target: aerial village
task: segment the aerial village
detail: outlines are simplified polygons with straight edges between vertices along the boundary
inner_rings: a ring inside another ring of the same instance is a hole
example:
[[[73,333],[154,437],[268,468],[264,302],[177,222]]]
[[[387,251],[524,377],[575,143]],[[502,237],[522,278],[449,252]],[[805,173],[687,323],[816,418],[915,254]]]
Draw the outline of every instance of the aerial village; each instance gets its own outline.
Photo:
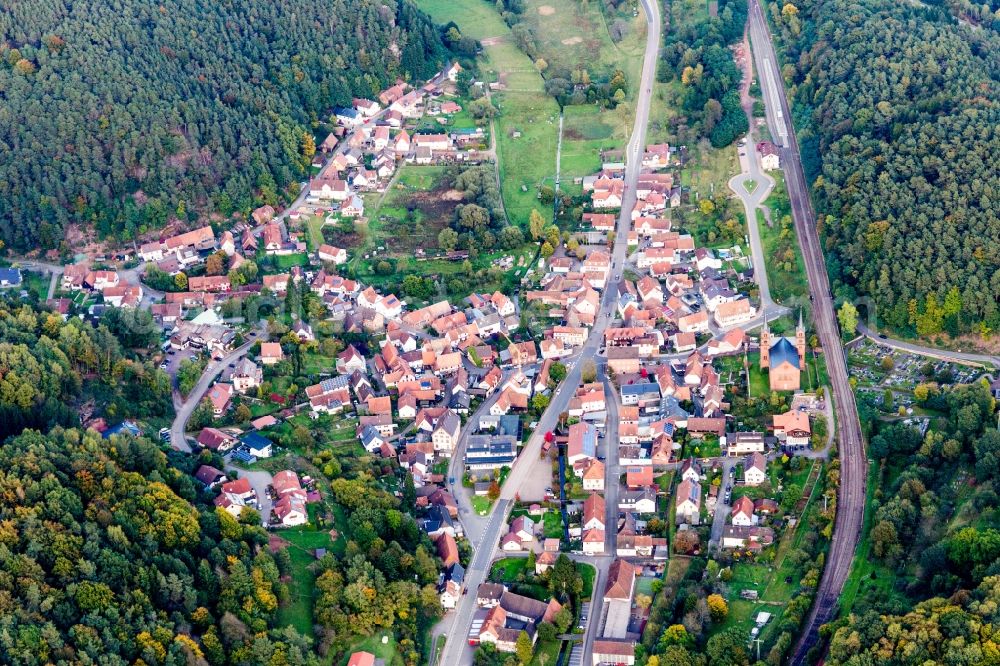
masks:
[[[409,134],[408,119],[459,111],[456,103],[441,99],[441,88],[458,75],[455,65],[421,88],[399,83],[378,96],[335,111],[339,127],[318,148],[316,174],[298,206],[279,216],[269,205],[253,211],[252,219],[217,234],[210,225],[142,244],[136,255],[146,265],[146,276],[82,264],[66,267],[53,306],[65,316],[74,308],[94,317],[107,307],[148,309],[162,332],[162,368],[176,377],[192,365],[226,365],[207,391],[210,421],[184,437],[187,445],[217,456],[194,473],[204,489],[218,493],[215,504],[237,518],[246,506],[259,512],[265,525],[280,531],[311,522],[310,505],[322,499],[315,472],[284,468],[255,483],[238,470],[255,469],[297,447],[290,433],[323,431],[339,444],[355,442],[387,472],[386,483],[398,497],[412,485],[422,528],[436,545],[441,567],[440,600],[453,613],[467,594],[476,602],[468,644],[513,653],[523,632],[535,642],[541,624],[554,622],[562,607],[553,597],[531,598],[500,569],[470,592],[465,576],[472,552],[466,524],[490,515],[517,460],[530,455],[531,478],[516,493],[508,524],[495,544],[500,562],[509,557],[532,563],[519,580],[542,580],[564,555],[607,562],[604,589],[591,592],[601,629],[593,648],[593,663],[630,663],[649,610],[636,602],[644,583],[661,574],[672,553],[696,554],[720,549],[750,559],[769,549],[803,510],[798,498],[782,500],[782,478],[801,469],[789,456],[808,451],[818,442],[812,424],[826,418],[820,378],[807,362],[810,349],[801,320],[793,329],[773,333],[755,297],[753,269],[740,252],[698,248],[692,236],[672,226],[670,211],[689,203],[675,181],[676,155],[666,143],[646,146],[633,209],[622,214],[625,164],[608,163],[582,183],[590,203],[571,239],[524,277],[517,293],[470,293],[460,304],[442,300],[418,306],[339,274],[352,249],[321,244],[301,263],[282,270],[281,258],[307,252],[301,220],[320,213],[331,220],[365,218],[363,193],[384,189],[398,166],[476,160],[477,133]],[[733,406],[760,381],[774,397],[766,413],[733,413]],[[596,354],[581,355],[608,292],[615,301]],[[619,217],[629,222],[626,273],[612,275],[612,256]],[[538,426],[565,378],[579,378],[551,429]],[[255,323],[241,305],[250,298],[264,304]],[[184,288],[157,290],[151,273]],[[302,388],[290,384],[290,376],[307,374],[314,380]]]

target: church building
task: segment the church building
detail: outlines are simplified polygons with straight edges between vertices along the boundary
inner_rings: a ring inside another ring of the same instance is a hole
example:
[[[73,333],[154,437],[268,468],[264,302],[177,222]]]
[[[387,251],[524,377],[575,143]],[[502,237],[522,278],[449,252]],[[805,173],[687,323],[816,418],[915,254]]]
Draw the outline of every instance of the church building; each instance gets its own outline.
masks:
[[[800,375],[806,369],[805,354],[806,346],[805,331],[800,312],[799,322],[794,337],[773,336],[766,321],[766,317],[760,340],[760,369],[769,369],[769,382],[771,391],[795,391],[801,388]]]

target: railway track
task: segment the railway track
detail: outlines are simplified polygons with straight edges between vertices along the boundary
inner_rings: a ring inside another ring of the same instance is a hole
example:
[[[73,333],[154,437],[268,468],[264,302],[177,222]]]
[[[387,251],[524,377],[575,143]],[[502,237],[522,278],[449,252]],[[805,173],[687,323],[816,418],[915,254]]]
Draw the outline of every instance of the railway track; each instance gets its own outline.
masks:
[[[789,107],[767,23],[758,0],[749,0],[749,30],[759,77],[766,87],[767,116],[772,135],[778,139],[794,223],[806,267],[815,328],[823,348],[831,383],[838,429],[839,458],[841,467],[836,518],[827,561],[811,611],[791,660],[791,664],[806,664],[812,650],[819,644],[819,627],[834,618],[837,611],[839,598],[853,561],[863,524],[867,462],[857,407],[848,379],[847,363],[834,310],[834,303],[796,140]]]

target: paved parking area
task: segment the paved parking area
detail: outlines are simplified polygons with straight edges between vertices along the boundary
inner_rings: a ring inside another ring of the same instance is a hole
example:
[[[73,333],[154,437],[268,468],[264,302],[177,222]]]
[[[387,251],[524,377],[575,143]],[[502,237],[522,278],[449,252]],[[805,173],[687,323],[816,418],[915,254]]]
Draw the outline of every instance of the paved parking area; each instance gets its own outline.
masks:
[[[189,359],[193,357],[197,354],[196,350],[189,349],[181,350],[176,350],[169,348],[165,351],[166,357],[165,362],[167,366],[165,370],[171,377],[175,377],[179,368],[181,361],[185,359]]]

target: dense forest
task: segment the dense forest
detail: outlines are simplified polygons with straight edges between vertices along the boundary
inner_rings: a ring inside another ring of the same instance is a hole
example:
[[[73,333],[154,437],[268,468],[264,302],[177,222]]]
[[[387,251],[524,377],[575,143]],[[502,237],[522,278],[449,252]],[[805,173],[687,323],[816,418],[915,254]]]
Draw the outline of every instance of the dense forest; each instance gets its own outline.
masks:
[[[866,295],[874,299],[880,319],[896,330],[924,335],[973,331],[983,334],[1000,330],[1000,172],[995,161],[1000,147],[1000,34],[970,25],[964,2],[909,3],[892,0],[814,0],[769,8],[786,44],[784,76],[795,84],[794,95],[804,166],[813,188],[833,279],[847,285],[842,296]],[[975,8],[978,17],[986,6]]]
[[[91,223],[100,234],[130,238],[175,216],[185,221],[206,212],[247,212],[258,202],[275,203],[287,187],[303,179],[314,149],[313,130],[334,105],[350,103],[352,96],[373,96],[400,76],[416,81],[432,77],[448,55],[436,26],[408,0],[334,0],[319,3],[302,0],[203,2],[199,0],[168,0],[152,3],[135,0],[9,0],[0,14],[0,234],[7,244],[22,248],[58,246],[69,222]]]
[[[721,0],[718,4],[718,16],[701,19],[681,14],[670,21],[670,29],[666,31],[663,53],[664,66],[658,68],[658,77],[664,81],[680,80],[681,86],[680,105],[689,126],[697,135],[708,137],[715,148],[729,145],[749,129],[749,124],[740,102],[739,87],[742,77],[729,46],[741,39],[747,16],[747,0]],[[670,11],[682,11],[671,5]]]
[[[152,321],[148,312],[134,314],[130,311],[110,310],[103,322],[96,327],[75,318],[64,322],[60,315],[0,299],[0,439],[20,433],[24,428],[48,429],[56,425],[72,426],[80,423],[81,414],[105,417],[109,425],[126,418],[164,417],[171,411],[169,377],[150,362],[128,356],[128,347],[148,344]],[[154,331],[152,341],[159,340]]]
[[[523,234],[519,227],[507,224],[503,210],[496,175],[492,168],[485,166],[475,166],[461,170],[454,176],[453,188],[463,193],[463,202],[455,207],[455,216],[449,227],[440,232],[438,240],[441,249],[450,250],[458,247],[472,251],[491,250],[497,246],[506,250],[516,248],[524,244]]]
[[[168,465],[166,456],[147,440],[121,436],[103,441],[97,433],[56,428],[47,437],[30,430],[0,446],[0,482],[4,498],[0,505],[0,653],[5,663],[200,664],[312,664],[308,641],[291,630],[272,629],[280,588],[278,566],[266,549],[267,536],[254,516],[244,524],[207,505],[193,505],[197,494],[190,476]]]
[[[316,575],[314,621],[317,626],[321,653],[331,649],[339,653],[346,651],[353,640],[391,630],[399,642],[401,655],[407,666],[419,665],[431,625],[443,614],[434,584],[438,581],[439,565],[434,546],[415,520],[416,507],[412,482],[405,485],[402,502],[382,488],[377,479],[393,471],[368,468],[369,459],[336,461],[331,487],[332,498],[347,516],[347,542],[343,552],[327,555],[313,567]]]
[[[1000,432],[996,431],[995,402],[985,381],[969,385],[940,385],[931,379],[917,386],[914,395],[920,408],[935,416],[926,435],[908,424],[875,419],[880,394],[859,393],[859,407],[872,432],[869,451],[878,468],[869,482],[876,488],[869,512],[868,554],[863,551],[855,567],[865,571],[851,614],[834,624],[828,664],[995,664],[1000,654],[997,632],[1000,625],[1000,500],[996,491],[1000,475]]]

